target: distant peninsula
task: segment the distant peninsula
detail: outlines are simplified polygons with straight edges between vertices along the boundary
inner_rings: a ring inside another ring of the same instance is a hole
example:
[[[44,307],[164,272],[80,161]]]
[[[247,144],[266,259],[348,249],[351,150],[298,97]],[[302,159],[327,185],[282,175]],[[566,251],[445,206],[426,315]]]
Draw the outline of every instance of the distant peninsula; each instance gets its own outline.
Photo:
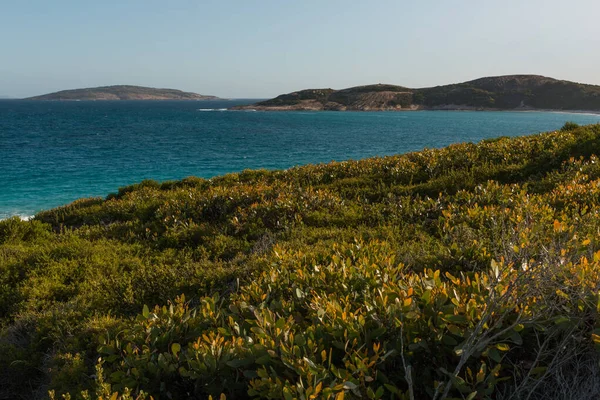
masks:
[[[127,85],[118,85],[114,86],[109,86],[69,90],[61,91],[43,95],[27,98],[27,100],[44,100],[65,101],[88,100],[219,100],[217,96],[204,95],[172,89],[164,89]]]
[[[250,105],[233,107],[236,110],[252,109],[262,111],[276,110],[283,111],[299,110],[362,111],[431,110],[524,110],[577,111],[600,112],[600,86],[582,84],[535,75],[508,75],[510,76],[487,77],[456,84],[417,89],[387,84],[379,84],[355,87],[341,90],[327,89],[309,89],[281,95],[275,98]]]

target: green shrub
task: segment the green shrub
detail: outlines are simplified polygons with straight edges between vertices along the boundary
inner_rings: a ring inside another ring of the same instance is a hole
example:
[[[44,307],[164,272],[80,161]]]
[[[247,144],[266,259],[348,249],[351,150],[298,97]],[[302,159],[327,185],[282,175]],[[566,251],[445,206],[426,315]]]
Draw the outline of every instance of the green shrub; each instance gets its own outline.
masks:
[[[599,355],[598,287],[600,280],[600,243],[596,238],[600,223],[600,165],[600,124],[526,137],[462,144],[401,155],[294,168],[284,171],[247,171],[207,180],[193,178],[160,184],[149,181],[127,187],[105,199],[85,199],[37,215],[33,221],[0,220],[0,398],[34,398],[49,388],[57,399],[71,392],[72,398],[202,398],[227,396],[231,398],[483,398],[543,396],[543,388],[566,374],[579,358],[593,362]]]

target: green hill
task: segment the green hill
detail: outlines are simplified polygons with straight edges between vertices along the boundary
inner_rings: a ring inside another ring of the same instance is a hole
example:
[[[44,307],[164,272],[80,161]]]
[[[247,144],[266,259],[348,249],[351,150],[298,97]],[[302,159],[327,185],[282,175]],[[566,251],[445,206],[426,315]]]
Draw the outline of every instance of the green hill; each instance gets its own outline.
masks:
[[[146,180],[103,198],[82,199],[67,206],[39,213],[32,221],[0,220],[0,398],[43,398],[47,390],[53,390],[56,398],[69,391],[74,398],[87,389],[90,398],[144,398],[142,391],[156,399],[225,398],[439,399],[444,398],[493,399],[599,398],[600,344],[600,213],[600,125],[580,127],[570,124],[560,131],[519,138],[502,138],[395,156],[300,167],[282,171],[246,171],[205,180],[197,178],[161,183]]]
[[[110,86],[91,88],[68,90],[27,98],[30,100],[214,100],[218,99],[217,97],[204,95],[172,89],[161,89],[145,87],[125,85],[118,85],[114,86]]]
[[[340,90],[326,89],[307,90],[279,96],[274,99],[247,106],[237,107],[238,109],[251,108],[262,110],[402,110],[435,109],[459,109],[522,110],[535,109],[558,110],[577,110],[600,111],[600,86],[588,85],[533,75],[510,75],[512,76],[489,77],[463,83],[419,89],[412,89],[391,85],[370,85]]]

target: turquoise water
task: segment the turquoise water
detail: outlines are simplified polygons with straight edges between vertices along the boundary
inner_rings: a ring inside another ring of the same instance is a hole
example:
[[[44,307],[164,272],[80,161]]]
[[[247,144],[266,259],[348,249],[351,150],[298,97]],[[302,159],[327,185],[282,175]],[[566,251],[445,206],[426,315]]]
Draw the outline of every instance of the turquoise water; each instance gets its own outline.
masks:
[[[568,120],[583,124],[600,122],[600,115],[551,113],[485,112],[298,112],[249,112],[220,110],[245,101],[193,102],[37,102],[2,100],[0,106],[0,218],[16,215],[27,216],[41,210],[67,203],[81,197],[105,196],[122,186],[148,179],[163,181],[193,176],[209,177],[250,168],[288,168],[296,165],[388,155],[464,142],[476,142],[489,137],[523,135],[560,128]]]

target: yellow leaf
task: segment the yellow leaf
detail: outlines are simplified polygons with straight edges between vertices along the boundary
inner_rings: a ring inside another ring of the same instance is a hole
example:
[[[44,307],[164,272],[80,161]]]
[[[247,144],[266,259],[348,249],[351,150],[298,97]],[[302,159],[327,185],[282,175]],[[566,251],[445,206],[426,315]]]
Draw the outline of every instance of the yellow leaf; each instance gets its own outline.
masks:
[[[496,348],[501,351],[509,351],[510,349],[509,345],[502,343],[496,345]]]
[[[561,229],[561,223],[557,220],[555,219],[553,224],[554,230],[555,232],[559,232]]]
[[[586,246],[590,244],[591,242],[591,240],[589,239],[587,239],[583,241],[582,244],[584,246]]]
[[[344,400],[345,394],[345,392],[343,391],[341,391],[336,395],[335,400]]]
[[[322,388],[322,382],[321,382],[316,386],[314,395],[318,395],[320,392]]]
[[[476,379],[477,383],[480,383],[484,381],[485,379],[486,371],[485,364],[483,364],[476,376]]]

